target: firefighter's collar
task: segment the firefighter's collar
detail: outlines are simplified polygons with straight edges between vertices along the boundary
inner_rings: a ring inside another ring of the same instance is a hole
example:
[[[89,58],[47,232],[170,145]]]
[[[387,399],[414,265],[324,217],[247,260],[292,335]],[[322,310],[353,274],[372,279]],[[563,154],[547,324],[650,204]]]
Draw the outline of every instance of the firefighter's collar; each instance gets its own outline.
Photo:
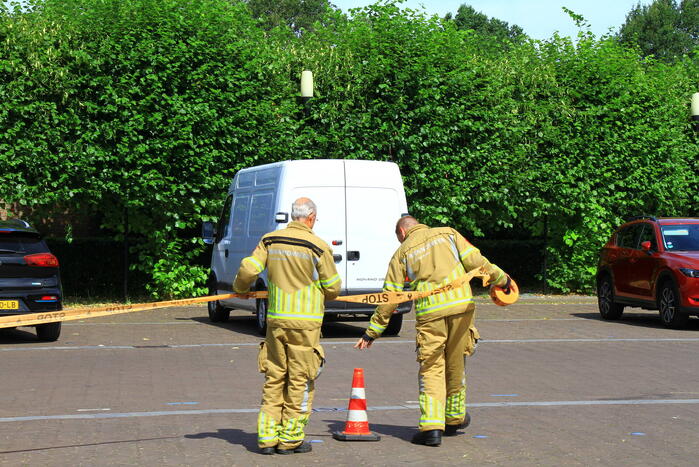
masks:
[[[292,221],[288,224],[288,228],[293,228],[302,230],[313,233],[312,232],[312,230],[306,225],[298,221]]]
[[[405,236],[406,239],[414,232],[418,230],[427,229],[428,227],[427,225],[421,224],[417,224],[409,229],[406,233]]]

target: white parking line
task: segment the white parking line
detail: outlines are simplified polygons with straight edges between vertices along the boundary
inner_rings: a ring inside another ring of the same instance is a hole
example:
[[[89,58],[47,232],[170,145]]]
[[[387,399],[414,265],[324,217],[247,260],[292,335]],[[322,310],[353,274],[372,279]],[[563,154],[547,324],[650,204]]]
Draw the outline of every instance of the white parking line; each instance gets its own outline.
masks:
[[[94,322],[90,323],[78,321],[76,322],[64,322],[61,326],[91,326],[114,325],[203,325],[208,323],[193,321],[171,322]]]
[[[509,322],[532,321],[580,321],[580,318],[530,318],[508,319],[483,319],[481,318],[476,320],[479,322]],[[403,322],[415,322],[415,319],[404,319]]]
[[[196,415],[251,413],[257,413],[260,408],[246,408],[244,409],[221,409],[164,411],[86,414],[45,415],[31,416],[5,417],[0,418],[0,422],[5,423],[36,421],[90,419],[132,418],[181,415],[189,416]],[[642,399],[638,400],[591,400],[569,401],[542,401],[520,402],[494,402],[474,403],[468,404],[469,408],[493,408],[526,407],[604,406],[611,405],[642,405],[699,404],[699,399]],[[368,407],[368,411],[379,411],[412,410],[419,408],[418,405],[407,404],[405,405]],[[313,409],[313,412],[346,412],[347,408],[339,407],[321,407]]]
[[[142,350],[165,349],[205,348],[214,347],[259,347],[259,341],[255,342],[233,343],[176,344],[128,345],[99,345],[77,346],[53,346],[31,347],[0,347],[0,352],[11,352],[45,350]],[[528,344],[551,343],[613,343],[636,342],[651,342],[658,343],[662,342],[691,343],[699,343],[699,338],[553,338],[549,339],[480,339],[478,344]],[[415,339],[396,339],[384,338],[376,341],[376,345],[415,344]],[[357,340],[347,341],[337,341],[322,339],[321,342],[326,345],[355,345]]]

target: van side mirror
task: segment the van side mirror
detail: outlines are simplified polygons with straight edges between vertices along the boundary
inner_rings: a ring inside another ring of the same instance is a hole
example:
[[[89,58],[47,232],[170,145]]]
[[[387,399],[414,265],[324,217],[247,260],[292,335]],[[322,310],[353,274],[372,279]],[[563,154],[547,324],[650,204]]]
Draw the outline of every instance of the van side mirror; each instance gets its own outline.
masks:
[[[216,224],[210,221],[207,221],[202,223],[202,236],[204,243],[209,244],[213,244],[215,236]]]
[[[275,215],[275,222],[278,223],[287,223],[289,218],[288,213],[284,212],[277,212]]]
[[[641,243],[641,249],[647,253],[651,254],[650,253],[651,247],[651,242],[649,241],[645,241]]]

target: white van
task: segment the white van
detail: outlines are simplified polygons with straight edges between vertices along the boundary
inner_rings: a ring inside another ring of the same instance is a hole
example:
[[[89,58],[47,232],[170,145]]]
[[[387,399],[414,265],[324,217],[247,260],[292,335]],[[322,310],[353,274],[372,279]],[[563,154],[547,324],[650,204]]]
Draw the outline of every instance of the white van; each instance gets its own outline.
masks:
[[[394,232],[396,219],[407,213],[407,205],[401,176],[397,164],[389,162],[353,160],[292,160],[243,169],[236,174],[232,182],[218,224],[204,223],[203,236],[206,243],[213,244],[209,294],[232,294],[232,283],[243,258],[250,255],[264,233],[287,227],[289,221],[292,202],[299,197],[309,197],[316,203],[318,211],[314,232],[332,247],[337,270],[342,279],[342,295],[376,292],[381,290],[390,258],[399,245]],[[246,309],[255,312],[258,331],[265,334],[267,301],[232,299],[223,301],[209,302],[209,318],[215,322],[228,320],[231,309]],[[373,306],[333,301],[326,304],[326,320],[354,316],[370,317],[374,310]],[[410,310],[410,302],[400,305],[384,334],[395,335],[401,330],[402,314]],[[258,279],[252,290],[267,290],[266,270]]]

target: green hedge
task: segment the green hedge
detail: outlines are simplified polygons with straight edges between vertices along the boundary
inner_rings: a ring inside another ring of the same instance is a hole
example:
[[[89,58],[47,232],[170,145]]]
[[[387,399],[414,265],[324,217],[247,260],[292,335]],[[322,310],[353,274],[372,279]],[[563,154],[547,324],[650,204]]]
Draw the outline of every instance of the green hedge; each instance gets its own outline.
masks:
[[[453,24],[385,2],[359,10],[347,17],[336,11],[312,32],[296,35],[285,29],[266,31],[241,3],[227,0],[35,0],[25,10],[0,13],[0,199],[31,206],[38,217],[69,211],[98,214],[117,242],[128,224],[129,233],[144,240],[132,249],[137,269],[148,276],[147,289],[156,296],[185,296],[203,292],[207,269],[196,262],[205,245],[187,234],[218,215],[226,187],[237,169],[292,158],[354,158],[396,161],[403,174],[411,212],[428,224],[450,224],[476,238],[510,233],[517,238],[541,238],[548,224],[550,270],[548,286],[563,291],[591,291],[598,249],[624,217],[635,214],[698,215],[698,143],[689,125],[689,96],[699,89],[697,62],[688,58],[670,66],[644,58],[610,38],[582,34],[576,41],[558,37],[501,48],[485,46],[483,37],[456,30]],[[317,91],[306,118],[296,97],[302,69],[314,70]]]

